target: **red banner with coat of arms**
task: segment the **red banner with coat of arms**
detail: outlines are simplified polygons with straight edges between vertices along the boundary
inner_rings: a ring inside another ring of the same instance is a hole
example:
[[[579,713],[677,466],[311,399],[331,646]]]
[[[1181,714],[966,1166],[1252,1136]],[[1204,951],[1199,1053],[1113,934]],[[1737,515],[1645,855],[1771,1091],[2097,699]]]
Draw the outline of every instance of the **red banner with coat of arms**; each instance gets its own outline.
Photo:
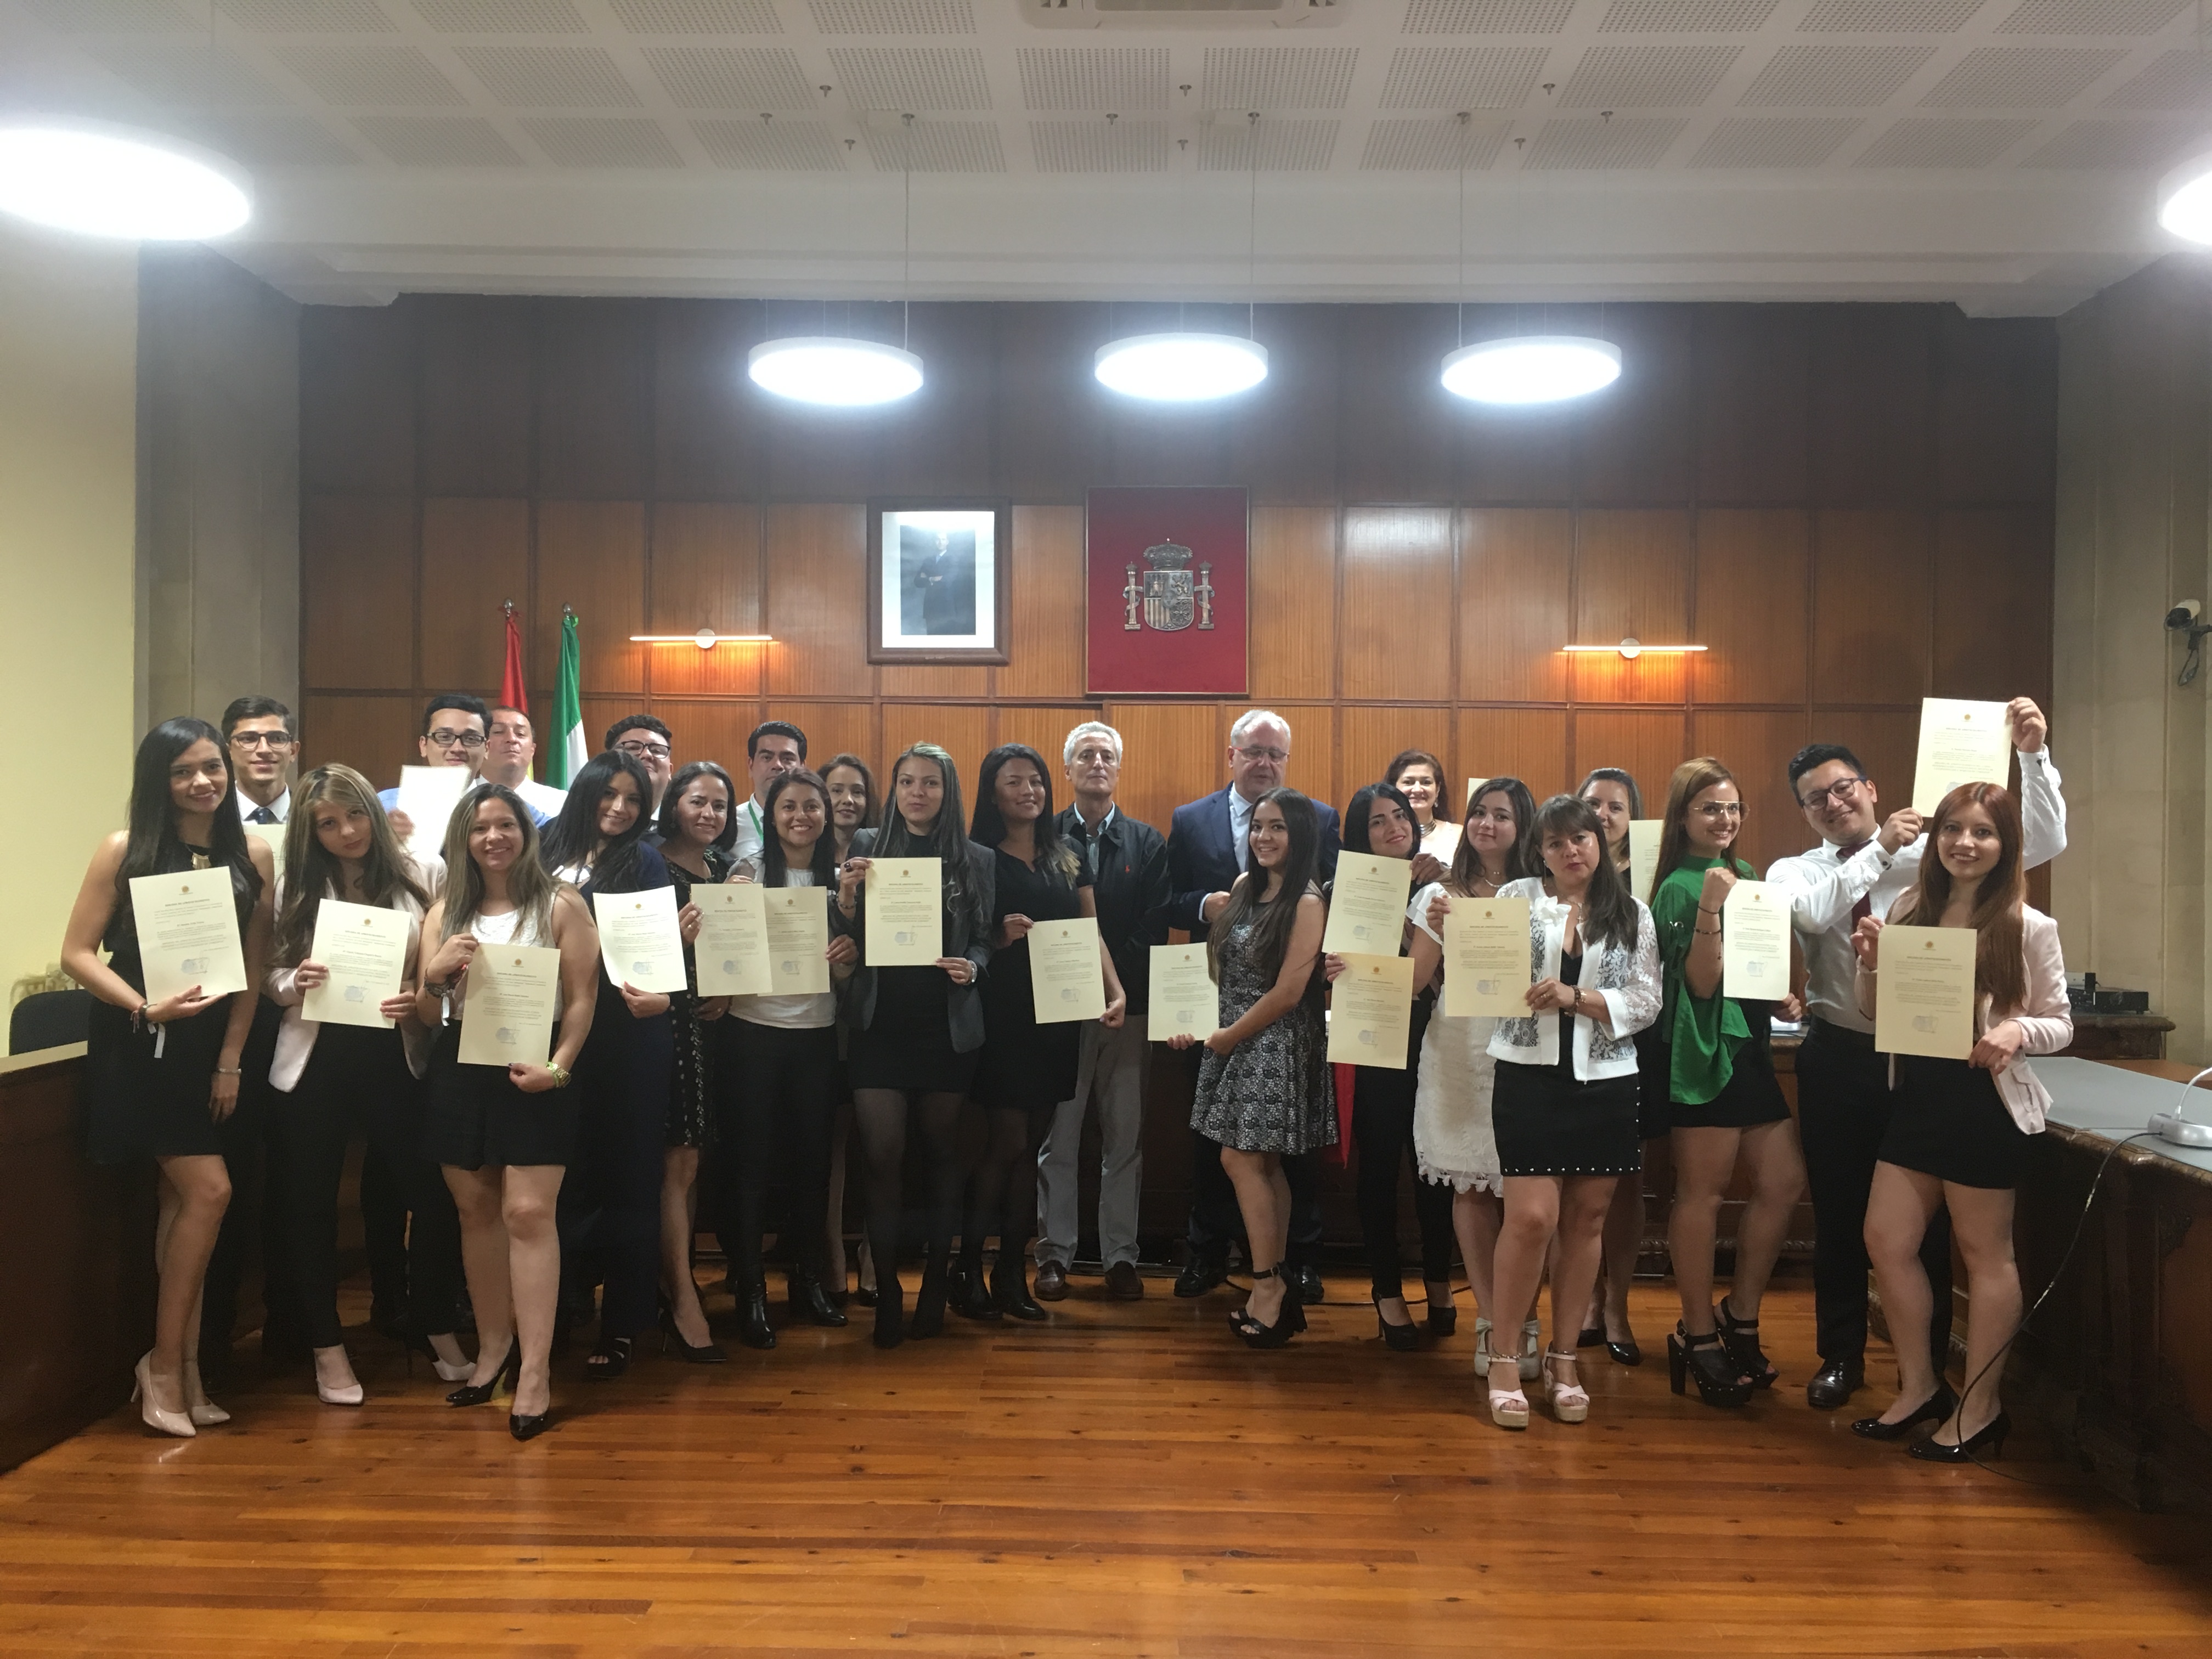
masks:
[[[1247,636],[1249,611],[1247,491],[1241,488],[1101,488],[1088,491],[1086,507],[1086,690],[1092,696],[1242,696],[1247,689]]]

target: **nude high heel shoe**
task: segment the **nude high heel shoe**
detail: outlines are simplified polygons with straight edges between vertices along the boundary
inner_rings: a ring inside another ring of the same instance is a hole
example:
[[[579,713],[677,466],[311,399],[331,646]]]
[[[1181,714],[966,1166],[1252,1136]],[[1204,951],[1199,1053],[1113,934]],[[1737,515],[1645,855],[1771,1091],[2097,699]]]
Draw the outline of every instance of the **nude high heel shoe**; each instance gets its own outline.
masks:
[[[146,1425],[160,1432],[179,1437],[196,1437],[196,1429],[186,1413],[163,1410],[155,1403],[150,1370],[151,1350],[137,1363],[134,1370],[134,1388],[131,1397],[133,1403],[140,1403],[142,1418]]]
[[[188,1359],[184,1363],[183,1381],[188,1415],[194,1425],[202,1427],[218,1425],[231,1421],[231,1414],[210,1401],[204,1389],[197,1359]]]

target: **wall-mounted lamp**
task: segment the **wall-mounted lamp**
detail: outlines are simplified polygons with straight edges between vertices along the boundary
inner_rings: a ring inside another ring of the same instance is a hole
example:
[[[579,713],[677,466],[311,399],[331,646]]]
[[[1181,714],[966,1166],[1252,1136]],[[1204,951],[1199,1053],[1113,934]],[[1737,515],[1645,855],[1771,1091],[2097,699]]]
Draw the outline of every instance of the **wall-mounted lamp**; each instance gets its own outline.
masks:
[[[1632,636],[1622,639],[1617,645],[1570,644],[1561,647],[1565,652],[1582,653],[1608,653],[1617,652],[1624,659],[1632,660],[1643,654],[1681,654],[1706,653],[1708,647],[1699,644],[1654,645],[1644,643]]]
[[[720,644],[773,642],[773,636],[764,634],[720,635],[711,629],[702,628],[692,635],[629,635],[631,642],[678,643],[692,644],[702,650],[710,650]]]

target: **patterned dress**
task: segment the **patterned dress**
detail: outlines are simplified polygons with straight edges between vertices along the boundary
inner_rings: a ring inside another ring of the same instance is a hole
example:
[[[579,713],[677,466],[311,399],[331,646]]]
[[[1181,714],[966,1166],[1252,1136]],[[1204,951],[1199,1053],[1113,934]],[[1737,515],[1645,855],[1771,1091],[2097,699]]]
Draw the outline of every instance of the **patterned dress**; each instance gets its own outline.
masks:
[[[1322,1009],[1325,980],[1317,965],[1298,1004],[1282,1018],[1237,1045],[1225,1057],[1209,1049],[1203,1057],[1193,1109],[1193,1129],[1223,1146],[1241,1151],[1303,1153],[1338,1142],[1338,1125]],[[1224,1027],[1241,1018],[1269,990],[1276,976],[1255,958],[1255,915],[1239,922],[1223,937],[1220,954],[1220,1016]]]
[[[712,1081],[706,1033],[696,1018],[696,976],[692,946],[685,945],[686,972],[694,988],[671,996],[675,1055],[665,1144],[679,1147],[703,1147],[712,1143]],[[679,910],[690,902],[691,890],[699,879],[672,860],[667,862]],[[710,847],[704,860],[715,884],[727,880],[731,867],[725,854]]]

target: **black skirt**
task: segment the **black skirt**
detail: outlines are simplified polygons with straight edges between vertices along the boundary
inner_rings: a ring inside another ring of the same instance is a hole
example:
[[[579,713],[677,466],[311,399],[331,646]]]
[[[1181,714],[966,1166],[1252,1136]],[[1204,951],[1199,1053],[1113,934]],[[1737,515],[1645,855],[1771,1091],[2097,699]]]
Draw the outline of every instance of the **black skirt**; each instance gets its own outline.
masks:
[[[2002,1103],[1991,1073],[1960,1060],[1899,1055],[1896,1060],[1899,1084],[1879,1153],[1879,1159],[1960,1186],[1994,1189],[2017,1188],[2024,1177],[2031,1136],[2018,1127]]]
[[[196,1015],[136,1030],[130,1012],[95,999],[88,1017],[85,1080],[87,1153],[95,1164],[115,1164],[150,1158],[219,1155],[224,1151],[221,1127],[210,1115],[210,1095],[215,1072],[228,1024],[231,1000],[227,998]],[[158,1033],[162,1053],[155,1057]],[[241,1103],[251,1093],[241,1088]]]
[[[951,1043],[948,998],[949,978],[942,969],[933,966],[878,969],[873,1024],[851,1033],[848,1068],[851,1088],[967,1094],[975,1074],[979,1054],[956,1052]]]
[[[580,1101],[574,1087],[529,1094],[514,1086],[505,1067],[459,1062],[459,1026],[456,1022],[438,1032],[428,1069],[424,1113],[422,1155],[439,1164],[471,1170],[489,1165],[568,1165],[573,1160],[578,1132]]]
[[[1638,1078],[1631,1074],[1582,1083],[1573,1077],[1571,1049],[1559,1066],[1542,1066],[1503,1061],[1498,1064],[1491,1114],[1502,1173],[1507,1176],[1622,1176],[1640,1170]]]
[[[1669,1108],[1669,1121],[1673,1128],[1706,1127],[1748,1128],[1781,1121],[1791,1115],[1773,1071],[1768,1042],[1762,1035],[1746,1041],[1733,1057],[1730,1078],[1719,1094],[1709,1102],[1693,1104],[1673,1101]]]

